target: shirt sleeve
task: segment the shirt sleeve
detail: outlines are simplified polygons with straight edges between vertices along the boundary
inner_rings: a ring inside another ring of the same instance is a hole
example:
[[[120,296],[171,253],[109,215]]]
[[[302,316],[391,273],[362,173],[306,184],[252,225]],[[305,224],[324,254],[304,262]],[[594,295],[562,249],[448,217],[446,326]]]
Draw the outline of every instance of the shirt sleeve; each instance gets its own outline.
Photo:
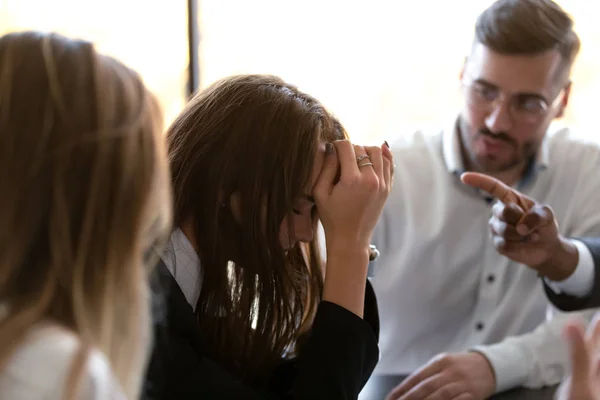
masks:
[[[471,349],[484,355],[492,365],[496,378],[496,393],[502,392],[515,387],[537,388],[548,385],[558,384],[568,372],[569,366],[569,356],[567,344],[562,335],[565,322],[573,317],[574,313],[557,313],[552,319],[539,326],[533,331],[523,335],[509,337],[500,343],[477,346]],[[575,314],[587,322],[593,318],[595,311],[590,310]]]
[[[576,246],[578,253],[578,263],[574,272],[566,280],[558,282],[544,278],[545,284],[557,294],[565,294],[578,297],[584,297],[589,295],[593,287],[594,279],[594,262],[590,251],[585,244],[578,240],[569,240]]]

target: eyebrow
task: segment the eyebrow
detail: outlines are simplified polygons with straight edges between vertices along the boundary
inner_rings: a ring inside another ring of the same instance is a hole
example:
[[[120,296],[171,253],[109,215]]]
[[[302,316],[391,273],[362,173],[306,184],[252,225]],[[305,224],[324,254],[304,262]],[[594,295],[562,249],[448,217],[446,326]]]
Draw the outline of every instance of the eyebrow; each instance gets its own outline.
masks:
[[[529,92],[518,92],[514,94],[515,96],[524,97],[533,97],[541,100],[545,102],[545,103],[549,103],[549,101],[542,95],[537,93]],[[482,85],[493,89],[500,89],[498,86],[487,81],[479,78],[474,80],[473,83],[476,84]]]

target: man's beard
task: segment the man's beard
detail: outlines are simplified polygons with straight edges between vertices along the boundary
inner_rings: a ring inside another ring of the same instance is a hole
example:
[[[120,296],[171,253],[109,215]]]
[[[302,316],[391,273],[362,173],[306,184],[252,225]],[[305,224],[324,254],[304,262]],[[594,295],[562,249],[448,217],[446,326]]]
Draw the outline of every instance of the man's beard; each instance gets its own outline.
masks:
[[[505,132],[493,133],[486,127],[481,128],[474,137],[469,136],[470,128],[463,120],[460,124],[463,157],[467,156],[470,167],[484,173],[499,173],[510,170],[520,165],[525,163],[533,157],[540,144],[532,140],[525,143],[521,146]],[[512,149],[512,153],[511,157],[503,161],[491,159],[477,154],[474,149],[475,142],[487,137],[491,139],[503,141]]]

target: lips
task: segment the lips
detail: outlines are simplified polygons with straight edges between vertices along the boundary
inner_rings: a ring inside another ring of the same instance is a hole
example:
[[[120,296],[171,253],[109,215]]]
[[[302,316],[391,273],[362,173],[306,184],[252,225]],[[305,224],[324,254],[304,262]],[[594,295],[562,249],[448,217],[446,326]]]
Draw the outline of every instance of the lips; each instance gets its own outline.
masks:
[[[481,139],[485,152],[489,154],[494,154],[499,152],[505,149],[508,145],[504,140],[487,137],[486,137],[481,138]]]

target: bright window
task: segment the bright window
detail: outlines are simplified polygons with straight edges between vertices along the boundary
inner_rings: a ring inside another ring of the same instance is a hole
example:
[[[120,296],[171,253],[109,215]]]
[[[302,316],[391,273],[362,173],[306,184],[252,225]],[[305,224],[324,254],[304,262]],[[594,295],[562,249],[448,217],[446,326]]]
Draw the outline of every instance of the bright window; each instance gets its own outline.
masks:
[[[199,4],[198,18],[200,34],[199,51],[201,88],[227,75],[241,73],[269,73],[278,75],[318,98],[341,119],[355,141],[365,143],[378,143],[385,139],[390,141],[419,127],[442,124],[457,113],[461,104],[458,76],[464,57],[469,49],[475,18],[492,0],[462,0],[458,9],[457,3],[444,0],[427,0],[406,2],[374,0],[367,3],[350,0],[306,0],[302,2],[271,0],[197,0]],[[180,112],[186,100],[188,56],[186,1],[154,2],[139,0],[107,0],[100,2],[85,0],[2,0],[0,4],[0,33],[25,29],[52,30],[94,41],[100,50],[117,57],[138,71],[161,101],[168,123]],[[600,27],[595,18],[588,0],[561,0],[560,4],[573,15],[582,43],[582,51],[575,67],[573,94],[564,122],[570,124],[579,134],[592,139],[600,137],[595,128],[596,96],[600,91],[600,45]]]
[[[54,31],[65,35],[93,41],[98,50],[119,59],[140,73],[146,83],[157,96],[161,103],[167,124],[180,112],[186,101],[186,93],[188,57],[187,14],[186,2],[182,0],[172,1],[112,0],[95,1],[83,0],[0,0],[0,35],[12,31],[29,30]]]
[[[278,75],[319,99],[340,118],[354,140],[364,143],[378,143],[385,139],[389,141],[418,127],[445,122],[459,111],[461,103],[458,74],[471,43],[475,18],[492,0],[462,0],[458,2],[443,0],[400,1],[378,0],[363,2],[348,0],[306,0],[299,2],[272,0],[199,0],[201,87],[205,86],[224,76],[236,73],[269,73]],[[582,51],[574,72],[574,87],[565,122],[579,129],[579,133],[589,138],[600,137],[595,118],[597,99],[600,91],[600,28],[590,0],[566,0],[558,2],[574,17],[582,42]]]

